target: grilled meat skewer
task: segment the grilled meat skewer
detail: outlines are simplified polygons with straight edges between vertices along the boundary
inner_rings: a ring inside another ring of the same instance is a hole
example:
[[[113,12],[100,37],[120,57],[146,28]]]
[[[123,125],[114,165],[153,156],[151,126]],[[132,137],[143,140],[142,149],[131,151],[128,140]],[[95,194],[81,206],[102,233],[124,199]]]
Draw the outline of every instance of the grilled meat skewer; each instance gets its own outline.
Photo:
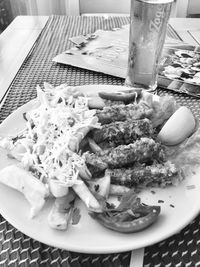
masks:
[[[112,123],[103,125],[101,129],[94,129],[92,132],[92,137],[97,144],[99,144],[102,142],[106,141],[113,144],[113,146],[115,146],[133,143],[136,140],[142,137],[149,137],[153,136],[154,130],[153,132],[153,127],[151,123],[151,121],[146,118],[147,119],[137,120],[130,120],[122,122],[122,121]]]
[[[125,121],[129,119],[134,120],[142,119],[144,118],[148,118],[152,115],[153,111],[154,110],[144,103],[136,104],[138,103],[132,103],[134,104],[129,104],[127,105],[123,104],[119,105],[109,106],[104,107],[102,110],[96,110],[96,115],[98,118],[100,123],[102,124],[106,124],[111,123],[115,121]]]
[[[155,160],[159,162],[163,162],[165,158],[164,150],[160,143],[155,142],[154,140],[150,138],[145,137],[138,140],[131,144],[127,145],[122,145],[95,153],[95,154],[87,152],[84,154],[85,156],[86,163],[89,169],[93,173],[100,172],[108,168],[119,168],[132,165],[137,162],[143,163],[152,162]]]
[[[158,163],[154,163],[154,164],[149,166],[145,166],[142,164],[140,164],[131,168],[111,169],[107,169],[106,172],[111,178],[111,183],[113,184],[122,185],[130,188],[140,186],[138,187],[145,186],[159,186],[157,185],[164,187],[168,185],[173,184],[175,180],[176,179],[180,177],[181,178],[179,171],[174,164],[168,161],[162,164]]]

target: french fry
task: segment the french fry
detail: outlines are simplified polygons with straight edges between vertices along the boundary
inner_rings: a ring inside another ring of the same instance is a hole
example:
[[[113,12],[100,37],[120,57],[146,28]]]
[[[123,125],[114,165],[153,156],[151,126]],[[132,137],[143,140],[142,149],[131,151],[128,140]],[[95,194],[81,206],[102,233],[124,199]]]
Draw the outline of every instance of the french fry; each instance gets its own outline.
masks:
[[[79,148],[79,145],[84,138],[90,130],[92,128],[88,126],[86,127],[84,127],[79,130],[79,132],[77,132],[75,136],[69,141],[69,148],[74,152],[78,152]]]
[[[69,190],[70,189],[66,186],[65,186],[57,180],[55,179],[50,179],[49,182],[49,186],[50,190],[54,197],[62,197],[67,195]]]
[[[75,183],[72,187],[75,192],[79,197],[85,204],[90,211],[99,212],[101,212],[101,207],[99,203],[95,197],[93,195],[85,183],[81,180],[79,180],[80,182],[76,184]]]
[[[110,195],[120,196],[124,194],[125,193],[126,193],[131,189],[125,186],[119,185],[117,185],[111,184],[110,187]]]
[[[21,160],[23,156],[23,155],[26,151],[25,147],[23,146],[19,143],[13,147],[13,149],[8,152],[9,156],[9,157],[13,158],[12,157],[18,160],[18,161],[22,161]]]
[[[25,198],[27,199],[31,206],[31,211],[30,216],[33,217],[41,210],[46,200],[45,200],[49,195],[49,191],[47,187],[40,180],[36,178],[29,172],[21,168],[16,165],[11,165],[6,167],[0,171],[0,182],[14,189],[15,189],[24,194]]]
[[[89,189],[93,192],[91,193],[97,193],[102,196],[106,198],[107,198],[110,192],[110,184],[111,180],[110,175],[107,174],[103,177],[98,179],[94,179],[88,182]]]
[[[48,223],[51,228],[61,230],[66,230],[68,227],[71,217],[72,210],[74,206],[74,201],[76,197],[74,192],[71,190],[70,190],[67,195],[66,195],[62,197],[56,198],[51,210],[48,216]]]
[[[102,151],[101,147],[97,145],[95,141],[91,138],[88,137],[88,143],[90,147],[90,148],[94,154],[95,153],[101,151]]]
[[[79,168],[78,166],[77,168],[79,172],[79,176],[83,179],[86,180],[90,180],[91,178],[91,174],[86,165],[84,166]]]

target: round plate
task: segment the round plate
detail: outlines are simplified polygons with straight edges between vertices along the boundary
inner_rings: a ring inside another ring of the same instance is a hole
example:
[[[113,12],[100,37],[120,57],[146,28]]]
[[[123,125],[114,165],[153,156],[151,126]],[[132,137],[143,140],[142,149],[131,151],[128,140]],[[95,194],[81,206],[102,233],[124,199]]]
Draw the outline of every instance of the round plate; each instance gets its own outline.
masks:
[[[192,221],[200,210],[200,171],[189,178],[188,176],[180,185],[163,189],[151,189],[143,192],[140,196],[143,202],[147,204],[161,205],[161,213],[157,221],[150,227],[140,232],[129,234],[125,234],[112,231],[105,228],[89,216],[87,210],[81,202],[77,203],[81,210],[81,219],[77,225],[70,225],[67,231],[60,231],[51,229],[48,225],[47,217],[52,205],[51,201],[48,201],[42,210],[34,219],[30,219],[30,206],[22,194],[6,186],[0,184],[0,211],[4,218],[16,228],[25,234],[39,241],[55,247],[61,248],[66,250],[84,253],[111,253],[127,251],[151,245],[165,239],[179,231]],[[35,101],[31,101],[17,110],[6,119],[0,126],[0,136],[4,136],[8,134],[15,133],[23,128],[25,122],[23,118],[23,113],[28,110],[33,106]],[[84,92],[95,94],[99,91],[116,91],[124,88],[120,86],[92,85],[78,87]],[[1,149],[0,158],[0,169],[11,163],[11,160],[7,158],[5,152]],[[164,202],[158,204],[160,199]],[[189,190],[191,184],[193,189]]]

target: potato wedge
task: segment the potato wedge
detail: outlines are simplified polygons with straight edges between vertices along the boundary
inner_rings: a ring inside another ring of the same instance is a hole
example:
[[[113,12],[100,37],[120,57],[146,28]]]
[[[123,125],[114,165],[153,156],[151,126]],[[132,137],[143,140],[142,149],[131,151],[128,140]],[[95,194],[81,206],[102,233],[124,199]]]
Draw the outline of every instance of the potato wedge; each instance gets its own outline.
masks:
[[[109,176],[108,174],[103,177],[98,179],[94,179],[88,182],[89,188],[92,192],[93,193],[97,193],[102,196],[106,198],[108,197],[110,190],[110,184],[111,180],[110,175]]]
[[[51,228],[61,230],[66,230],[68,227],[71,217],[72,210],[74,205],[74,201],[76,197],[74,192],[71,189],[66,196],[56,198],[51,210],[48,216],[48,223]]]
[[[50,179],[49,182],[49,187],[51,192],[54,197],[62,197],[68,194],[69,188],[66,186],[65,186],[58,181],[59,180],[54,179]]]
[[[76,184],[72,187],[75,192],[85,204],[90,211],[101,212],[101,207],[99,203],[92,193],[91,192],[85,183],[81,180],[78,180],[81,182]]]
[[[88,143],[90,148],[93,153],[99,152],[102,151],[101,147],[99,147],[93,139],[88,137],[87,140],[88,138]]]
[[[34,177],[31,173],[15,165],[11,165],[6,167],[0,171],[0,182],[14,189],[15,189],[24,194],[25,198],[27,199],[31,206],[31,210],[30,214],[33,218],[42,208],[45,202],[45,198],[49,195],[49,188],[38,179]]]

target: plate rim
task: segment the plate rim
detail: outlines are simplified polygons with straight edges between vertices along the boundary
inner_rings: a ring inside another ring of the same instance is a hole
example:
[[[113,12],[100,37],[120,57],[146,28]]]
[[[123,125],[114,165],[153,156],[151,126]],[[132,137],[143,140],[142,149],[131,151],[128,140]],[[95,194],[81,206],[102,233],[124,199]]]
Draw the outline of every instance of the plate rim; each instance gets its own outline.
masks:
[[[98,253],[106,254],[111,253],[118,253],[127,251],[138,248],[150,246],[161,241],[163,241],[168,238],[172,236],[183,229],[185,227],[197,216],[200,210],[200,204],[198,210],[196,207],[195,211],[192,216],[179,225],[180,226],[169,233],[166,230],[166,233],[161,233],[163,234],[159,237],[155,238],[155,240],[146,240],[146,242],[144,245],[136,246],[135,247],[128,243],[126,246],[117,248],[115,246],[112,250],[112,248],[105,248],[97,249],[94,247],[90,247],[89,251],[87,247],[75,247],[72,245],[68,244],[68,246],[61,246],[58,244],[46,242],[43,238],[36,238],[31,234],[24,230],[22,226],[11,219],[7,217],[7,213],[1,210],[1,204],[0,206],[0,210],[2,215],[7,222],[13,225],[13,227],[17,229],[23,233],[31,238],[35,239],[52,247],[56,247],[58,248],[76,252],[85,253],[89,253],[93,254]],[[14,117],[16,113],[20,113],[21,112],[25,109],[30,108],[34,103],[36,99],[33,99],[18,108],[5,119],[0,125],[0,134],[1,132],[2,127],[6,127],[7,122],[13,118],[11,117]],[[83,88],[90,87],[91,89],[96,87],[103,88],[107,87],[117,88],[115,87],[121,88],[125,86],[112,85],[108,85],[92,84],[93,85],[89,85],[75,86],[78,88]],[[0,184],[1,187],[3,185],[1,184]],[[1,200],[1,195],[0,198]]]

